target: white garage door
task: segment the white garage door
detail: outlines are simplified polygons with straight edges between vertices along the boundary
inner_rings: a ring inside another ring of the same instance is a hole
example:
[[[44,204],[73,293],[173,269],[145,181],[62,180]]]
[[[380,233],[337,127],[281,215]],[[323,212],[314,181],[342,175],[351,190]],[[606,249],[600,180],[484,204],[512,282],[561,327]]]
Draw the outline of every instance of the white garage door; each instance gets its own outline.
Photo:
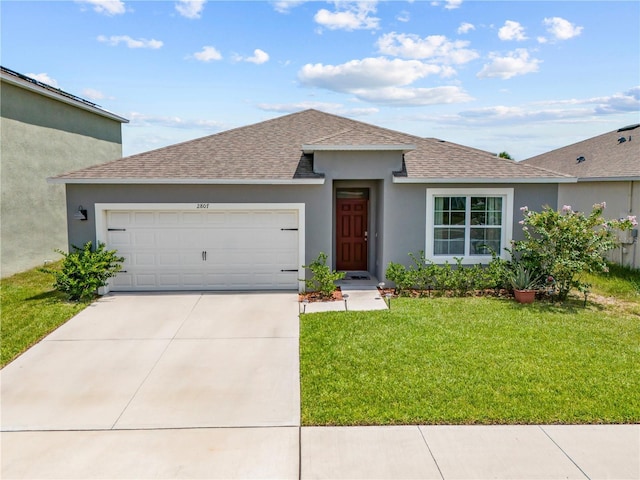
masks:
[[[110,289],[116,291],[173,290],[245,290],[268,289],[297,289],[299,276],[299,235],[300,211],[295,209],[262,208],[258,209],[218,208],[204,203],[191,210],[139,209],[104,211],[107,248],[116,250],[125,260],[121,271],[110,283]]]

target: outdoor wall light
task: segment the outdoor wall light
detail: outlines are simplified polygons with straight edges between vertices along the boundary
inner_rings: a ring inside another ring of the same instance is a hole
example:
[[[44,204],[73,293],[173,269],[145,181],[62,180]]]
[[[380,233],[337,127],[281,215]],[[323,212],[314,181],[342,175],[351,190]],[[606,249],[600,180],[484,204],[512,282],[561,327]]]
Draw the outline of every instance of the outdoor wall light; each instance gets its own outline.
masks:
[[[87,210],[82,207],[84,206],[80,205],[79,205],[78,209],[75,213],[73,217],[75,220],[86,221],[88,217],[87,214]]]

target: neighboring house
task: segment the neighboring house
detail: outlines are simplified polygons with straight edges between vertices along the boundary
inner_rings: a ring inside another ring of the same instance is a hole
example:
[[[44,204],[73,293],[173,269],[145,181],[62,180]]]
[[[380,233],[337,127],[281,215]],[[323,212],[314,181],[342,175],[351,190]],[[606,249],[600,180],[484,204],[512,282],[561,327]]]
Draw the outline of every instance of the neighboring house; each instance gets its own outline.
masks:
[[[1,272],[3,277],[40,265],[45,261],[59,258],[54,249],[66,250],[68,245],[65,194],[64,186],[47,184],[46,178],[53,175],[122,157],[121,124],[128,120],[98,108],[94,104],[5,68],[1,67],[0,108],[1,206],[0,218]]]
[[[303,287],[304,268],[322,252],[329,254],[329,263],[334,269],[369,273],[382,281],[389,262],[409,263],[408,253],[425,250],[427,258],[442,263],[461,256],[467,265],[491,260],[489,247],[505,256],[504,248],[521,235],[519,206],[539,207],[546,204],[556,207],[559,183],[575,182],[575,178],[497,157],[493,154],[431,138],[422,138],[313,110],[307,110],[62,175],[50,181],[66,184],[70,241],[79,244],[91,240],[102,241],[125,257],[124,270],[110,283],[111,290],[201,290],[294,289]],[[80,204],[89,210],[89,221],[74,220],[74,212]]]
[[[596,203],[607,202],[604,214],[608,219],[622,218],[631,215],[640,217],[640,124],[634,124],[522,161],[527,165],[540,167],[574,176],[578,179],[577,183],[560,185],[558,193],[558,205],[568,205],[578,211],[589,212]],[[638,246],[637,229],[620,234],[621,247],[612,253],[610,259],[619,263],[636,268],[640,268],[640,250]]]

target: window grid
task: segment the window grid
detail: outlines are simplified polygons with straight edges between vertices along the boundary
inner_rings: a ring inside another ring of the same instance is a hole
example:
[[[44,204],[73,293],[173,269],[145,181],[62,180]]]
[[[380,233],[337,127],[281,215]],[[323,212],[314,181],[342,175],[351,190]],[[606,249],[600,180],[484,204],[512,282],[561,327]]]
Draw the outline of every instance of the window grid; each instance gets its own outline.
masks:
[[[434,196],[433,256],[483,256],[490,255],[492,250],[499,254],[502,248],[503,212],[503,197],[487,195],[482,196],[476,195],[457,196],[452,195]]]

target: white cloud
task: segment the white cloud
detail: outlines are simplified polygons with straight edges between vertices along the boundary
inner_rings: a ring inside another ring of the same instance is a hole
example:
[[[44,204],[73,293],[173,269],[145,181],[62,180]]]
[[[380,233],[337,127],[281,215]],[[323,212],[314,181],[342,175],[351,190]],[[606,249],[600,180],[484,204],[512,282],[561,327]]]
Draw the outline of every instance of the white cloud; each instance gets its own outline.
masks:
[[[315,22],[321,26],[333,30],[345,30],[350,31],[364,29],[378,29],[380,19],[369,15],[376,13],[376,1],[343,2],[337,1],[335,3],[337,10],[334,12],[324,9],[319,10],[314,17]]]
[[[189,19],[197,19],[201,18],[202,11],[203,11],[206,0],[178,0],[175,6],[176,11],[182,16]]]
[[[125,43],[128,48],[141,48],[158,49],[163,46],[163,42],[158,40],[152,39],[151,40],[145,39],[134,39],[127,35],[115,36],[107,37],[103,35],[97,37],[98,41],[112,46],[116,46],[121,43]]]
[[[60,88],[57,81],[49,76],[47,73],[27,73],[26,76],[33,79],[38,81],[39,82],[46,84],[55,88]]]
[[[405,10],[403,10],[396,16],[396,20],[400,21],[401,22],[409,22],[411,17],[409,12]]]
[[[87,88],[82,91],[82,96],[91,100],[100,100],[105,98],[105,95],[101,92],[97,90],[89,88]]]
[[[98,13],[110,16],[124,14],[126,10],[124,2],[120,0],[75,0],[81,4],[87,4],[92,6],[94,11]]]
[[[380,52],[387,55],[399,56],[404,58],[419,59],[434,59],[443,63],[461,64],[466,63],[479,57],[478,52],[465,48],[469,45],[469,41],[449,41],[446,36],[438,35],[432,35],[422,38],[414,34],[406,34],[391,32],[380,37],[377,43]]]
[[[185,129],[192,129],[219,130],[223,126],[221,122],[206,120],[201,120],[185,119],[178,117],[149,115],[136,112],[131,112],[128,116],[131,126],[158,126]]]
[[[270,57],[267,53],[260,49],[254,49],[254,55],[250,57],[244,57],[237,55],[234,58],[234,60],[239,61],[243,61],[252,63],[257,64],[261,64],[265,63],[269,61]]]
[[[545,18],[543,22],[547,27],[547,31],[553,35],[556,40],[566,40],[580,35],[583,29],[583,26],[577,26],[562,18],[558,17],[554,17],[550,18]]]
[[[582,121],[612,115],[634,113],[640,109],[640,86],[636,86],[624,92],[602,97],[595,97],[583,99],[552,100],[532,103],[528,105],[518,106],[507,106],[501,105],[477,109],[462,111],[455,115],[449,115],[440,117],[434,120],[443,123],[457,125],[475,126],[498,125],[508,125],[528,123],[546,123],[552,122],[561,123]]]
[[[459,87],[451,86],[431,88],[403,88],[418,80],[431,75],[447,76],[453,73],[451,67],[428,64],[417,60],[388,59],[383,57],[349,61],[340,65],[307,64],[299,71],[299,78],[302,84],[338,92],[351,94],[361,101],[390,105],[414,106],[453,103],[468,101],[472,98]]]
[[[282,113],[291,113],[307,109],[314,109],[344,116],[362,116],[371,115],[377,113],[379,109],[372,107],[348,108],[339,103],[323,102],[315,102],[307,101],[305,102],[299,102],[280,104],[273,104],[263,103],[256,105],[260,110]]]
[[[445,3],[444,8],[450,10],[459,8],[463,2],[463,0],[445,0]],[[442,2],[438,1],[432,1],[431,4],[433,6],[440,6]]]
[[[504,26],[500,28],[498,32],[498,36],[501,40],[506,41],[523,41],[527,39],[527,38],[524,32],[524,27],[518,22],[510,20],[507,20],[504,25]]]
[[[529,52],[525,49],[517,49],[507,54],[507,56],[500,56],[494,52],[489,54],[489,58],[491,59],[491,63],[485,64],[483,68],[477,75],[478,78],[494,78],[509,79],[516,76],[536,72],[538,71],[541,60],[530,58]]]
[[[278,1],[272,2],[273,7],[277,12],[285,14],[289,13],[291,9],[297,6],[306,2],[308,0],[282,0]]]
[[[475,30],[475,26],[473,24],[466,22],[462,22],[464,23],[461,23],[457,30],[458,35],[459,34],[465,34],[472,30]]]
[[[409,88],[389,87],[377,89],[356,89],[351,92],[361,100],[381,104],[400,106],[421,106],[441,104],[447,104],[467,102],[474,99],[458,86],[441,86],[443,87],[425,88]]]
[[[305,64],[298,74],[300,80],[304,85],[318,87],[340,92],[351,92],[355,89],[365,89],[407,85],[417,80],[430,75],[438,75],[449,76],[453,71],[448,67],[428,64],[415,60],[388,59],[383,57],[353,60],[340,65]]]
[[[204,46],[202,50],[193,54],[192,57],[199,61],[205,62],[209,62],[215,60],[222,60],[222,55],[216,48],[212,46]]]

